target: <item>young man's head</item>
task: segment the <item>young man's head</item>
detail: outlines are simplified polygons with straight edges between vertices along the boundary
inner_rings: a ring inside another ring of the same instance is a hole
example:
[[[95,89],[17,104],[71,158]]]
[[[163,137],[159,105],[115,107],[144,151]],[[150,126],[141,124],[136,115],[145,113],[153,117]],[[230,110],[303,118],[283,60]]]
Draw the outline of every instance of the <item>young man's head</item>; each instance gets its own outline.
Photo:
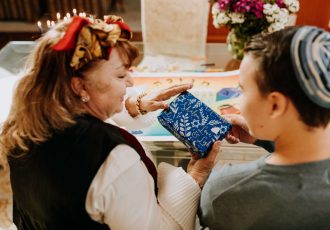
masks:
[[[296,113],[296,117],[308,127],[323,127],[327,126],[330,120],[330,33],[315,27],[303,26],[305,27],[292,27],[266,35],[259,35],[253,38],[248,44],[245,50],[245,55],[240,68],[241,74],[240,82],[244,96],[243,95],[241,106],[241,112],[245,117],[254,135],[259,138],[273,139],[264,128],[270,122],[269,118],[274,118],[287,112],[290,105]]]

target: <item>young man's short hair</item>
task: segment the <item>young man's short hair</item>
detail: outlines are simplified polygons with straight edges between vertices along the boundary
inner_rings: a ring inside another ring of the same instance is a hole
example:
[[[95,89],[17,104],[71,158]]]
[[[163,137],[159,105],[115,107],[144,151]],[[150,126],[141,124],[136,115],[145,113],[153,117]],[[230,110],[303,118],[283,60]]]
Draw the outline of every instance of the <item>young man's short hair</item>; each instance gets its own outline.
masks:
[[[291,58],[291,44],[294,36],[301,27],[289,27],[282,30],[266,35],[258,35],[252,38],[245,48],[245,54],[250,54],[259,62],[258,71],[256,82],[261,93],[265,95],[271,92],[276,91],[280,92],[290,98],[300,115],[301,120],[307,125],[313,127],[327,126],[330,120],[330,109],[322,107],[312,101],[306,94],[302,88],[296,75],[295,68]],[[329,68],[330,63],[328,65]]]

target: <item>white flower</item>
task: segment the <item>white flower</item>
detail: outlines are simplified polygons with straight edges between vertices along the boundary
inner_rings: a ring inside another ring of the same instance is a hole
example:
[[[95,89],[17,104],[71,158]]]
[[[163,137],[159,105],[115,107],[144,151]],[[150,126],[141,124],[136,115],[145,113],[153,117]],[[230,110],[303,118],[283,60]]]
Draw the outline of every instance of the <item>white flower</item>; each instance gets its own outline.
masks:
[[[278,13],[279,15],[281,9],[279,7],[277,4],[265,4],[264,6],[263,13],[265,14],[267,21],[271,23],[275,21],[278,16]]]
[[[212,14],[212,15],[216,15],[216,14],[220,13],[220,10],[218,2],[215,2],[212,6],[212,12],[211,10]]]
[[[283,1],[286,6],[290,12],[295,13],[299,11],[300,7],[299,1],[297,0],[285,0]]]
[[[265,4],[264,7],[263,11],[268,22],[270,23],[274,23],[277,25],[273,26],[270,27],[274,28],[278,28],[283,26],[287,24],[288,22],[289,12],[287,9],[283,8],[279,8],[278,5],[274,4]],[[281,25],[281,26],[278,25],[282,24]]]
[[[229,17],[232,21],[233,24],[238,23],[243,23],[245,19],[244,14],[240,13],[229,13]]]
[[[289,13],[287,9],[282,8],[279,13],[275,15],[273,23],[268,27],[268,31],[271,32],[277,31],[283,29],[288,22]]]
[[[271,32],[277,31],[283,29],[284,27],[284,25],[280,23],[275,23],[271,24],[268,28],[268,31]]]
[[[219,5],[217,2],[212,5],[212,10],[213,24],[215,28],[219,28],[221,25],[225,25],[230,19],[225,12],[226,11],[220,11]]]
[[[216,19],[218,23],[218,24],[223,25],[230,21],[230,19],[224,11],[222,11],[217,15]]]
[[[288,22],[289,15],[289,11],[287,9],[283,8],[282,8],[279,13],[276,19],[276,22],[279,23],[286,25]]]
[[[219,27],[220,29],[220,26],[218,22],[214,17],[213,19],[213,26],[218,29]]]
[[[280,9],[278,5],[276,4],[272,4],[266,3],[268,4],[264,4],[263,9],[264,7],[263,12],[264,14],[269,15],[275,14],[279,12]]]
[[[274,22],[274,20],[273,16],[266,16],[267,21],[270,23]]]

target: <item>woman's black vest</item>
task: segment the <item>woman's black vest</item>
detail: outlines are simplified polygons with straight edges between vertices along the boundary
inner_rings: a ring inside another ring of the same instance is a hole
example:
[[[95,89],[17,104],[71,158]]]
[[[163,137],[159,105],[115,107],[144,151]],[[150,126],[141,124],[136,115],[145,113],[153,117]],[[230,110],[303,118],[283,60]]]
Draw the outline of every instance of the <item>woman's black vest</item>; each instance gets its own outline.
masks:
[[[39,145],[31,145],[30,150],[27,154],[20,158],[9,157],[9,161],[14,204],[14,222],[19,230],[23,229],[34,230],[45,229],[49,230],[76,229],[89,229],[93,230],[104,229],[109,229],[106,225],[93,221],[89,216],[85,209],[85,202],[87,193],[91,183],[98,170],[113,149],[120,144],[126,144],[131,146],[138,152],[148,169],[149,173],[153,176],[155,184],[155,192],[157,195],[157,172],[155,167],[151,161],[146,155],[142,147],[135,137],[130,134],[126,131],[91,116],[88,115],[77,118],[78,123],[62,132],[55,133],[49,140]]]

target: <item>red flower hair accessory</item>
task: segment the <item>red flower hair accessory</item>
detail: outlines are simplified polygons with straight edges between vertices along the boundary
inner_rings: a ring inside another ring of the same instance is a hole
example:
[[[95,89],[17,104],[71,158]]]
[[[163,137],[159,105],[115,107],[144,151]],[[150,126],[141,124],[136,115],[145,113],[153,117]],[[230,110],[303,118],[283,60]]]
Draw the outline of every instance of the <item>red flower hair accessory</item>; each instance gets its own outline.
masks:
[[[132,34],[131,30],[127,24],[125,24],[122,18],[117,16],[105,16],[105,20],[95,19],[90,20],[86,18],[74,16],[63,38],[58,41],[52,48],[57,51],[74,51],[71,60],[70,65],[74,70],[78,70],[90,62],[99,59],[108,59],[112,48],[116,45],[117,41],[127,41],[132,38]]]

